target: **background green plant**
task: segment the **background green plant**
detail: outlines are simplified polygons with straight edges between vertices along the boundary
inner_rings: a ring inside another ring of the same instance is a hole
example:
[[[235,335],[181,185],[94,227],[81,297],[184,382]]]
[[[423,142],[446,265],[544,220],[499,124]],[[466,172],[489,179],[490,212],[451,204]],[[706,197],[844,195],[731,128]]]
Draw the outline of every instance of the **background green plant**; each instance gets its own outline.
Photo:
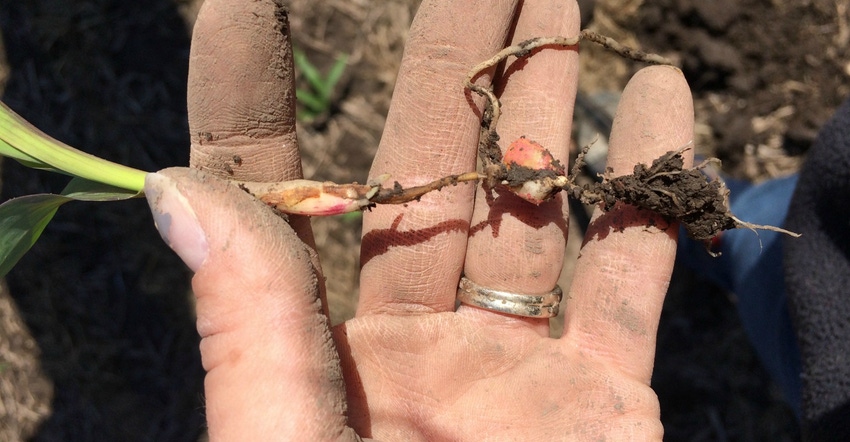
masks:
[[[322,74],[319,70],[308,58],[305,52],[298,49],[293,49],[294,65],[306,81],[308,88],[296,88],[296,96],[299,106],[297,113],[297,118],[302,121],[311,122],[319,116],[328,112],[331,108],[334,91],[345,70],[348,56],[344,54],[337,55],[334,63],[326,74]]]

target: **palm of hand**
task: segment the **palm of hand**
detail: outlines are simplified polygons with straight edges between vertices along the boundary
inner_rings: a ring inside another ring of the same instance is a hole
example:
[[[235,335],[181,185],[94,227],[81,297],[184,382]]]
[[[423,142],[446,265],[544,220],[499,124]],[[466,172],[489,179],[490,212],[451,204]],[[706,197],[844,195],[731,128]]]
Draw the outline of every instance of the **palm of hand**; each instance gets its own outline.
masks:
[[[592,349],[579,346],[569,340],[542,337],[523,323],[493,325],[481,317],[445,313],[417,316],[379,315],[354,319],[336,329],[338,340],[351,358],[342,358],[347,385],[350,423],[359,434],[383,440],[646,440],[659,439],[662,433],[656,396],[646,383],[634,379],[614,366],[595,357]]]

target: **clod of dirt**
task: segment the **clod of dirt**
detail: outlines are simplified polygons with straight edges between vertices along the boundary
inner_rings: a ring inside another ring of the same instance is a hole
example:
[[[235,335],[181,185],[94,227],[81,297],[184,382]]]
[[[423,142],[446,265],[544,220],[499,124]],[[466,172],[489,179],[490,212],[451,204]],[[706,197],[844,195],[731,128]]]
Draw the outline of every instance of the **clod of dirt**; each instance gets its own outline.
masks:
[[[701,167],[714,159],[692,169],[685,169],[682,154],[689,146],[676,151],[671,151],[654,160],[650,166],[639,164],[635,166],[633,174],[610,178],[610,169],[605,175],[602,182],[580,186],[572,185],[572,179],[566,188],[570,195],[586,204],[594,204],[601,203],[604,210],[610,210],[618,201],[652,211],[670,219],[679,221],[685,229],[689,237],[707,243],[724,230],[739,228],[770,230],[796,236],[800,235],[777,227],[752,224],[739,220],[730,210],[728,204],[728,189],[722,181],[715,179],[708,181],[700,171]]]
[[[710,240],[722,231],[739,227],[739,223],[731,213],[728,207],[728,190],[722,182],[716,179],[709,181],[697,168],[683,170],[682,150],[669,152],[653,161],[651,166],[640,164],[636,165],[633,174],[606,179],[596,187],[604,194],[603,204],[606,210],[610,209],[616,201],[622,201],[660,214],[669,218],[679,220],[691,238],[702,241]]]

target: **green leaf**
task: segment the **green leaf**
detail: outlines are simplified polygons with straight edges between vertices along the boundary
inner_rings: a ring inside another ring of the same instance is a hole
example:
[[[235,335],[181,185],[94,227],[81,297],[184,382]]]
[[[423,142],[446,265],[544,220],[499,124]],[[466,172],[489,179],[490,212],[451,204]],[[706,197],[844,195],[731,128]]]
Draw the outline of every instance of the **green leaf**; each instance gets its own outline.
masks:
[[[42,194],[30,195],[11,199],[0,205],[0,278],[4,277],[20,259],[34,244],[61,205],[73,200],[92,201],[111,201],[127,199],[142,195],[141,193],[78,178],[74,178],[66,187],[61,195],[51,194]]]
[[[308,91],[301,89],[296,89],[296,96],[299,102],[307,108],[311,113],[318,114],[322,113],[327,107],[327,103],[319,97],[313,94]]]
[[[347,57],[346,55],[339,55],[326,77],[323,85],[322,86],[323,90],[321,92],[326,99],[330,99],[332,93],[334,88],[341,78],[346,67]]]
[[[62,195],[76,200],[87,201],[118,201],[143,196],[143,192],[125,189],[98,182],[87,180],[80,178],[74,178],[69,183],[62,191]]]
[[[309,60],[304,52],[293,48],[293,58],[295,66],[301,73],[313,89],[317,89],[320,88],[324,80],[321,74],[318,70]]]
[[[40,169],[48,169],[134,191],[141,191],[143,187],[145,172],[108,161],[90,154],[78,150],[56,140],[40,131],[15,113],[4,104],[0,102],[0,150],[0,154],[14,158],[26,165]]]
[[[339,55],[327,75],[322,75],[319,71],[309,60],[304,52],[299,50],[293,50],[293,58],[296,67],[308,83],[312,92],[298,89],[296,95],[300,103],[308,108],[313,113],[317,115],[327,111],[330,106],[330,101],[334,88],[341,78],[346,68],[347,55]]]
[[[54,215],[59,206],[72,199],[64,196],[48,194],[37,194],[11,199],[0,205],[0,277],[4,277],[26,252],[30,249]]]
[[[341,215],[342,221],[349,223],[361,222],[363,217],[363,211],[354,211],[352,212],[348,212]]]

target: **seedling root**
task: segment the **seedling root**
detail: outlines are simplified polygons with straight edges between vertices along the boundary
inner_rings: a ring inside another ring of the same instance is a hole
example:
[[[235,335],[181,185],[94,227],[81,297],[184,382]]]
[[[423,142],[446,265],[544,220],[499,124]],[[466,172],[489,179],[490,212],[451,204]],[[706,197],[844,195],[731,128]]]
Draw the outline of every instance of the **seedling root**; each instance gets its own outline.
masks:
[[[506,48],[473,67],[464,79],[465,87],[485,98],[478,150],[483,170],[447,176],[423,185],[405,188],[396,182],[391,186],[383,186],[389,177],[384,175],[366,185],[323,183],[304,181],[270,184],[243,183],[245,188],[268,204],[288,213],[331,214],[368,209],[377,204],[403,204],[418,200],[427,193],[464,182],[483,181],[484,188],[489,191],[497,186],[505,187],[533,204],[541,204],[562,189],[570,197],[587,204],[597,204],[607,211],[620,202],[655,212],[669,219],[679,221],[691,238],[707,243],[724,229],[745,228],[775,231],[796,237],[800,235],[781,228],[748,223],[733,216],[728,207],[728,189],[718,178],[708,180],[701,170],[719,160],[710,158],[690,169],[684,169],[683,153],[692,147],[692,143],[660,156],[649,165],[637,164],[632,174],[614,177],[610,168],[602,175],[602,182],[578,185],[576,181],[591,143],[582,149],[568,174],[544,147],[524,137],[514,142],[505,157],[498,143],[500,139],[497,128],[501,113],[501,104],[491,87],[479,85],[473,81],[484,71],[493,68],[511,56],[526,57],[543,47],[575,47],[582,39],[594,42],[628,59],[651,64],[672,64],[663,57],[626,47],[612,39],[587,30],[574,37],[541,37],[529,39]]]
[[[706,244],[724,229],[746,228],[776,231],[794,236],[799,235],[777,227],[757,225],[742,221],[732,214],[728,206],[728,188],[718,179],[708,180],[700,171],[711,164],[719,164],[719,160],[711,158],[690,169],[684,169],[682,153],[691,148],[692,142],[676,151],[671,151],[658,158],[649,166],[642,164],[635,166],[633,174],[613,178],[610,169],[603,174],[601,183],[577,185],[576,180],[592,142],[582,149],[567,177],[537,176],[523,171],[520,179],[502,163],[501,149],[498,145],[499,136],[496,129],[501,111],[501,104],[491,88],[475,84],[474,79],[482,72],[495,66],[511,56],[527,57],[536,49],[548,46],[573,47],[582,40],[588,40],[631,60],[652,64],[672,65],[670,61],[661,56],[629,48],[612,39],[584,29],[577,37],[544,37],[527,40],[499,51],[496,55],[474,66],[465,78],[466,87],[486,99],[479,145],[479,155],[487,172],[485,187],[500,183],[515,191],[520,188],[518,180],[537,181],[542,189],[537,197],[520,196],[538,205],[543,196],[550,198],[546,186],[556,185],[569,196],[586,204],[600,204],[604,210],[611,210],[618,201],[658,213],[667,218],[681,222],[689,236]]]

